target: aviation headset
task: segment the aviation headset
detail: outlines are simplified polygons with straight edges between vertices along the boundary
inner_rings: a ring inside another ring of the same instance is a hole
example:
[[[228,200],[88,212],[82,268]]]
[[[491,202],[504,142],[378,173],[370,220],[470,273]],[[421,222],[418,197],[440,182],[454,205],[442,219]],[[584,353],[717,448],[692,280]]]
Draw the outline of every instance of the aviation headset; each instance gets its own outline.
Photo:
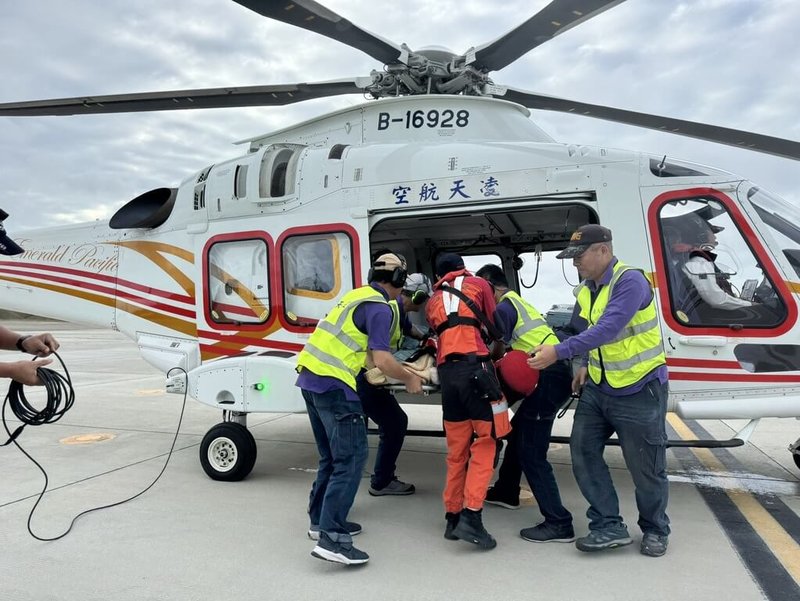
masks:
[[[388,283],[395,288],[403,288],[407,277],[407,270],[403,267],[394,267],[391,274],[391,279]],[[372,267],[368,270],[368,282],[372,282],[376,271],[390,271],[385,268],[386,262],[379,260],[374,262]],[[391,254],[395,257],[403,264],[405,263],[397,255]]]
[[[402,293],[410,298],[413,305],[421,305],[427,301],[431,297],[426,291],[422,290],[409,291],[404,289]]]

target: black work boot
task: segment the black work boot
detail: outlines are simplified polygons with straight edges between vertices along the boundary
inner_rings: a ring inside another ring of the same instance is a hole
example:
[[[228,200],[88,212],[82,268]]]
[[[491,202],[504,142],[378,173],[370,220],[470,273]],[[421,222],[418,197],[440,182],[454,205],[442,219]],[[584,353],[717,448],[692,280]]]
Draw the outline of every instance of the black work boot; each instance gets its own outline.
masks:
[[[459,521],[460,513],[447,512],[445,515],[446,521],[446,528],[444,534],[444,538],[448,540],[458,540],[458,537],[453,534],[453,532]]]
[[[482,523],[482,510],[476,510],[464,509],[461,513],[457,524],[453,530],[452,534],[459,539],[475,544],[486,551],[496,547],[496,540],[487,532]]]

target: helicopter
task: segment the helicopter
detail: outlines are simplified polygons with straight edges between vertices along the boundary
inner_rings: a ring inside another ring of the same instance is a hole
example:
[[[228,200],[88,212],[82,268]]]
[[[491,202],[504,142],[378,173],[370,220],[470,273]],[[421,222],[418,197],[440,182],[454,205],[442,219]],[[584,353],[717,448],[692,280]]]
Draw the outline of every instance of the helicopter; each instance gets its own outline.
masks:
[[[800,143],[792,140],[539,94],[496,83],[490,75],[571,29],[593,21],[623,0],[555,0],[497,40],[458,53],[439,47],[415,49],[374,35],[314,1],[234,0],[252,13],[325,36],[365,53],[376,61],[376,69],[348,80],[94,96],[0,104],[0,119],[257,106],[280,106],[345,94],[366,95],[370,100],[241,141],[246,148],[239,156],[203,166],[174,187],[160,186],[133,198],[106,221],[36,229],[15,238],[25,252],[0,260],[0,306],[44,316],[114,328],[135,340],[144,359],[165,373],[180,366],[189,376],[168,376],[167,390],[188,395],[221,411],[223,421],[209,429],[200,446],[200,461],[208,476],[221,480],[242,480],[256,460],[256,444],[246,425],[249,412],[303,412],[304,404],[295,385],[295,357],[318,322],[344,293],[363,283],[373,250],[390,247],[406,256],[411,270],[431,274],[436,254],[445,250],[493,260],[515,274],[522,259],[560,251],[580,224],[601,223],[622,234],[615,241],[615,254],[648,272],[656,292],[671,381],[669,409],[684,418],[747,418],[748,426],[729,442],[746,440],[761,417],[800,417],[800,355],[797,298],[800,286],[800,209],[744,178],[716,168],[652,154],[557,142],[530,119],[530,109],[579,115],[681,135],[794,160],[800,159]],[[701,218],[719,231],[717,249],[727,262],[723,275],[747,306],[731,313],[689,314],[677,279],[672,237],[676,224],[688,217]],[[790,449],[800,467],[800,438]]]

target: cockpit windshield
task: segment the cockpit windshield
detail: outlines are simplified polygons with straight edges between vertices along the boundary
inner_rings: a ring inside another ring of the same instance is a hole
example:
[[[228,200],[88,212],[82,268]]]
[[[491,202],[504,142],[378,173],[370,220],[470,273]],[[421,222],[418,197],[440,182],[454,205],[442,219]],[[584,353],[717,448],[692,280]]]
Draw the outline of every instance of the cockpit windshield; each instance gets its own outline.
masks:
[[[763,223],[769,228],[772,235],[798,276],[800,278],[800,225],[800,207],[790,203],[752,184],[746,182],[742,190],[746,192],[746,197]]]

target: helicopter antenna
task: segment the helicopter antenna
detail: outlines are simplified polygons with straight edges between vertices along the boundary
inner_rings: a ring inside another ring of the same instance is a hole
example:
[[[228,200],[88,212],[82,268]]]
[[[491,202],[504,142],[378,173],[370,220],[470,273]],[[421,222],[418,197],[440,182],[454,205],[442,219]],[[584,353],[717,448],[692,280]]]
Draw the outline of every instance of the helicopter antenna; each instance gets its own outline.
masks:
[[[664,169],[667,155],[665,154],[662,159],[658,166],[658,175],[661,176],[663,169]]]

